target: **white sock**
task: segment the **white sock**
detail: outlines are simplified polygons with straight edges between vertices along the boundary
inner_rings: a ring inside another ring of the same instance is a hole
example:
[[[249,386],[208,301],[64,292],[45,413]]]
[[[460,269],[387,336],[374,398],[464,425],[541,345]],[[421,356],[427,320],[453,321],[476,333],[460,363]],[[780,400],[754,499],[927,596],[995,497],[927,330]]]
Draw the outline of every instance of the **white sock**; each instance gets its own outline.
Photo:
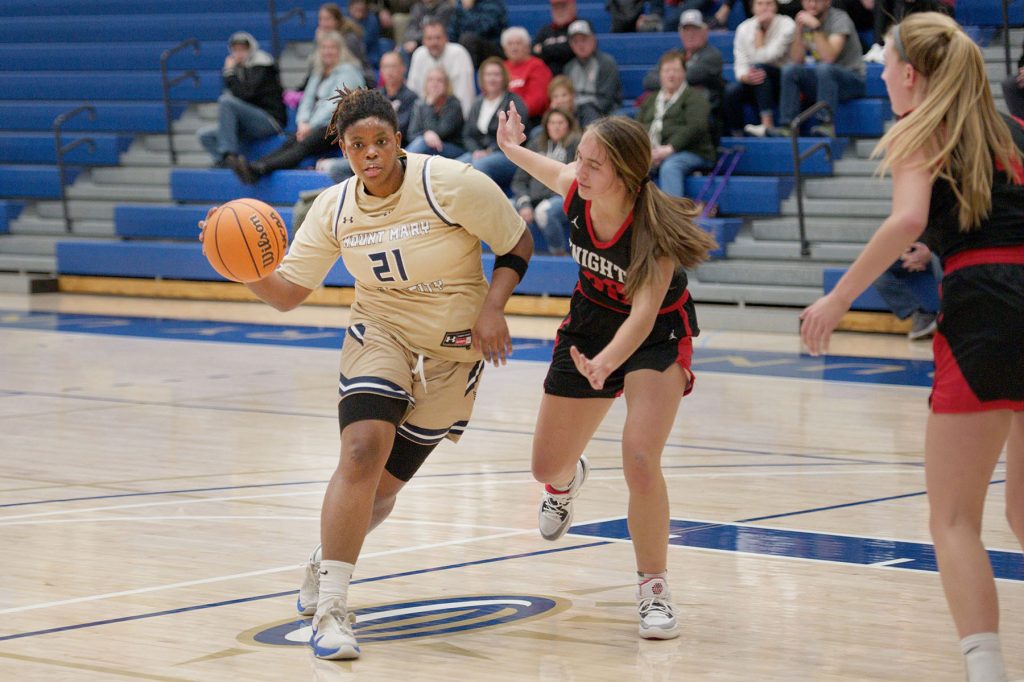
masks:
[[[317,609],[318,611],[327,607],[329,602],[340,600],[340,605],[347,610],[347,593],[354,569],[354,564],[340,561],[326,560],[321,560],[319,569],[320,583]]]
[[[993,632],[971,634],[960,641],[961,650],[964,656],[967,673],[968,682],[1006,682],[1007,679],[998,634]]]
[[[644,598],[654,596],[662,597],[665,599],[671,599],[671,595],[667,581],[667,571],[658,573],[646,573],[638,571],[638,598]],[[653,590],[653,586],[647,584],[656,579],[660,579],[663,583],[663,589],[660,589],[656,594]]]

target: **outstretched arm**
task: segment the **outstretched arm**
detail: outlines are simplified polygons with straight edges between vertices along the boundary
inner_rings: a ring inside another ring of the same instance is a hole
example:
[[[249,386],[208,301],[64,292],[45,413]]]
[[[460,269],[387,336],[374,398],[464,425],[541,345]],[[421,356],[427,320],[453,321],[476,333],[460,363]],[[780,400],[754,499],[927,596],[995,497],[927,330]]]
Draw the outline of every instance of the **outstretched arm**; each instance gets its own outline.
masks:
[[[924,155],[919,153],[893,169],[893,193],[892,212],[875,233],[856,260],[830,293],[820,298],[801,313],[801,339],[813,356],[827,351],[830,336],[854,300],[865,290],[920,237],[928,222],[932,182],[931,175],[924,163]]]
[[[499,124],[497,134],[497,140],[499,147],[511,161],[563,198],[569,190],[575,177],[575,162],[567,164],[548,158],[520,145],[526,140],[525,128],[520,115],[514,104],[510,103],[508,112],[499,112]]]

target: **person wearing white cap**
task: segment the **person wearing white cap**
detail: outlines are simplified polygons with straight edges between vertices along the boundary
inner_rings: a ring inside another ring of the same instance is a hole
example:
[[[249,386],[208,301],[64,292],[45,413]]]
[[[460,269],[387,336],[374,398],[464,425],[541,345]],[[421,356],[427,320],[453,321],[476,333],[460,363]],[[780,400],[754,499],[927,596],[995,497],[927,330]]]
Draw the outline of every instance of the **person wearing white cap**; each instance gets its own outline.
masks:
[[[575,56],[566,64],[563,73],[570,78],[576,91],[576,115],[580,125],[584,127],[598,118],[611,114],[622,102],[623,96],[618,64],[613,57],[597,49],[597,40],[590,23],[584,19],[578,19],[569,25],[568,32],[570,46]]]

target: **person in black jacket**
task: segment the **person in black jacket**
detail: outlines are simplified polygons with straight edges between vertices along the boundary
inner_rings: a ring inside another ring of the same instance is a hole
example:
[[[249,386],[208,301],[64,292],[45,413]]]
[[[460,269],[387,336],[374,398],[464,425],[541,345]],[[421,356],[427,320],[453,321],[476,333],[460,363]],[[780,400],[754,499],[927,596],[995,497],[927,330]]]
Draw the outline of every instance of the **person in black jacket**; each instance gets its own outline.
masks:
[[[278,65],[270,54],[261,50],[255,38],[247,32],[235,32],[228,41],[230,53],[225,59],[223,70],[225,90],[218,100],[218,124],[200,128],[196,133],[202,145],[212,155],[216,167],[229,168],[231,159],[238,156],[241,144],[279,134],[286,123],[286,110],[282,99],[283,93]]]
[[[460,102],[452,93],[452,88],[446,72],[442,67],[434,67],[428,71],[422,97],[414,107],[409,128],[409,143],[405,145],[406,151],[412,153],[439,154],[447,158],[459,158],[465,151],[461,146],[464,121]]]
[[[463,126],[463,148],[467,151],[459,159],[487,175],[505,190],[509,189],[516,167],[498,147],[496,137],[499,124],[499,112],[508,110],[509,104],[514,104],[517,110],[526,113],[526,106],[522,99],[508,90],[509,76],[502,60],[496,56],[483,60],[478,70],[478,84],[481,93],[470,109]]]
[[[551,22],[539,28],[536,34],[532,49],[534,55],[540,57],[548,66],[551,70],[553,75],[559,75],[567,63],[575,57],[569,45],[568,28],[577,18],[576,0],[551,0]]]
[[[1010,112],[1014,117],[1024,120],[1024,45],[1022,45],[1022,52],[1018,62],[1018,71],[1006,77],[1002,82],[1002,88],[1007,107]]]

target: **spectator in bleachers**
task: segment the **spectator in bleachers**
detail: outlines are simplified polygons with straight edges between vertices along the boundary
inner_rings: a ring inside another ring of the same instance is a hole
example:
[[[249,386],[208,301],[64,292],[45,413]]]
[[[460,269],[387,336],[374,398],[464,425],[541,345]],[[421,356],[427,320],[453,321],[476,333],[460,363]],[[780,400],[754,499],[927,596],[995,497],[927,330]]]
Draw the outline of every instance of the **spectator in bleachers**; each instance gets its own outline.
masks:
[[[605,7],[611,18],[611,31],[617,33],[641,31],[662,31],[664,24],[663,20],[665,9],[663,0],[606,0]],[[705,4],[712,5],[714,0],[686,0],[687,4]]]
[[[409,132],[410,141],[404,148],[410,153],[438,154],[447,158],[458,158],[466,152],[461,145],[464,120],[460,103],[453,94],[449,79],[443,68],[438,66],[430,69],[427,74],[423,92],[413,111]]]
[[[550,0],[552,22],[541,27],[536,34],[533,46],[533,53],[545,62],[554,75],[561,74],[565,65],[574,57],[572,50],[569,45],[568,28],[577,18],[576,0]]]
[[[952,16],[954,0],[874,0],[872,11],[874,35],[874,43],[864,56],[865,60],[876,63],[883,63],[883,49],[885,42],[885,37],[893,23],[899,23],[907,15],[918,12],[938,12]]]
[[[1017,73],[1007,76],[1002,82],[1002,87],[1006,104],[1011,115],[1024,121],[1024,44],[1022,44],[1022,52],[1017,64],[1018,68]]]
[[[501,58],[489,56],[481,65],[478,71],[478,82],[481,94],[473,103],[463,125],[463,146],[466,151],[459,159],[487,175],[506,191],[509,187],[516,167],[498,147],[496,138],[499,122],[498,113],[506,110],[513,103],[518,111],[526,112],[525,104],[520,97],[508,90],[509,76]]]
[[[564,75],[558,75],[553,77],[548,86],[547,92],[549,101],[549,109],[557,108],[571,113],[575,113],[575,91],[571,79]]]
[[[781,67],[787,60],[795,29],[795,22],[791,18],[777,14],[778,0],[753,0],[753,17],[742,22],[737,28],[734,39],[734,63],[735,81],[727,84],[724,95],[723,114],[727,130],[733,135],[741,135],[745,132],[754,136],[763,137],[774,128],[774,110],[778,103],[780,85]],[[759,124],[745,125],[744,107],[747,103],[756,105],[760,120]]]
[[[507,9],[504,0],[455,0],[455,7],[447,26],[449,39],[464,46],[471,55],[474,67],[478,67],[486,59],[492,56],[502,57],[500,42],[501,32],[507,27]]]
[[[570,224],[563,208],[563,199],[548,187],[522,169],[517,167],[512,183],[513,200],[517,209],[526,222],[535,224],[543,236],[551,255],[565,255]],[[544,156],[564,164],[573,162],[581,133],[579,126],[571,111],[552,108],[545,113],[541,122],[540,133],[529,143],[528,148]]]
[[[362,66],[364,79],[370,83],[374,77],[374,70],[368,63],[366,57],[366,49],[363,39],[364,32],[360,25],[344,15],[339,5],[332,2],[322,4],[318,11],[318,22],[315,34],[315,41],[325,32],[336,31],[343,36],[347,48],[360,62]],[[288,107],[293,109],[297,108],[301,100],[302,94],[312,74],[317,56],[315,50],[308,60],[307,71],[301,85],[294,90],[286,90],[285,95],[285,102]]]
[[[806,94],[808,104],[818,101],[825,102],[829,108],[818,113],[819,124],[810,130],[813,135],[833,137],[835,133],[833,118],[841,101],[862,97],[865,93],[865,68],[860,43],[853,22],[846,13],[831,6],[831,0],[802,0],[803,10],[796,15],[796,33],[790,51],[790,63],[783,66],[781,74],[780,105],[780,125],[788,126],[801,110],[801,93]]]
[[[454,8],[453,0],[418,0],[412,7],[410,11],[410,19],[400,42],[404,53],[410,56],[423,41],[423,26],[426,19],[432,17],[439,21],[442,26],[447,26]]]
[[[670,196],[684,197],[685,177],[697,170],[708,167],[715,160],[715,146],[709,126],[709,102],[703,94],[688,86],[684,54],[672,50],[662,56],[658,65],[661,87],[657,93],[645,99],[635,119],[647,129],[652,148],[652,167],[656,172],[660,188]]]
[[[397,44],[401,39],[410,20],[411,9],[415,0],[380,0],[377,12],[383,34],[388,36]]]
[[[256,161],[249,162],[242,156],[234,157],[231,167],[245,184],[254,184],[259,178],[276,170],[295,168],[308,156],[322,156],[335,152],[336,146],[326,138],[327,129],[333,115],[335,106],[331,99],[339,89],[363,87],[365,83],[358,61],[346,48],[343,37],[338,32],[328,32],[321,35],[317,43],[317,63],[310,81],[305,90],[296,114],[297,130],[281,147]]]
[[[577,19],[568,28],[569,42],[575,57],[564,67],[564,74],[570,78],[576,93],[576,109],[575,114],[581,126],[585,127],[595,120],[612,113],[622,103],[623,97],[618,65],[615,59],[597,48],[597,40],[589,20]]]
[[[501,45],[506,55],[505,65],[510,77],[509,90],[520,96],[527,106],[527,112],[523,112],[524,116],[529,118],[529,127],[536,126],[548,107],[547,89],[552,77],[551,71],[543,61],[530,53],[530,35],[524,27],[511,27],[502,32]]]
[[[708,25],[712,28],[726,28],[729,24],[729,17],[732,13],[732,9],[736,4],[736,0],[723,0],[722,4],[718,6],[713,17],[708,21]],[[794,18],[801,9],[800,0],[779,0],[779,14],[785,17]],[[743,0],[743,9],[745,14],[748,19],[754,15],[754,5],[753,0]]]
[[[372,66],[377,65],[381,55],[380,34],[381,30],[379,18],[376,11],[370,7],[367,0],[349,0],[347,8],[348,16],[361,26],[363,30],[363,40],[365,47],[366,61]]]
[[[445,70],[451,82],[453,91],[462,106],[464,117],[468,116],[469,110],[476,96],[476,87],[474,83],[474,70],[472,60],[466,48],[461,45],[449,41],[445,25],[436,17],[428,17],[423,23],[423,44],[413,52],[408,78],[408,86],[415,92],[423,92],[427,71],[431,68],[439,66]]]
[[[709,29],[700,11],[694,8],[683,12],[680,16],[678,31],[683,50],[688,85],[702,90],[708,98],[710,106],[710,121],[713,133],[717,137],[721,112],[721,104],[725,84],[723,76],[724,59],[720,50],[709,42]],[[659,67],[655,66],[645,75],[643,86],[646,91],[654,91],[660,87]]]
[[[406,85],[405,78],[406,71],[404,61],[398,52],[391,51],[382,55],[379,68],[382,85],[379,89],[392,104],[395,109],[399,124],[399,129],[404,139],[407,139],[411,117],[418,95]]]
[[[901,320],[911,319],[912,326],[907,335],[910,340],[927,339],[933,335],[937,327],[937,311],[934,306],[937,301],[942,272],[940,261],[923,242],[918,241],[913,243],[901,257],[896,261],[873,283],[873,287],[895,316]],[[934,286],[936,295],[927,299],[919,295],[911,286],[912,279],[926,279],[929,287]]]
[[[279,134],[286,123],[286,112],[282,97],[283,93],[278,66],[271,55],[259,48],[259,44],[251,34],[244,32],[235,32],[228,41],[229,53],[225,60],[222,72],[225,90],[218,100],[218,124],[199,128],[197,135],[202,145],[212,156],[216,167],[227,168],[239,153],[241,142],[257,140]]]

